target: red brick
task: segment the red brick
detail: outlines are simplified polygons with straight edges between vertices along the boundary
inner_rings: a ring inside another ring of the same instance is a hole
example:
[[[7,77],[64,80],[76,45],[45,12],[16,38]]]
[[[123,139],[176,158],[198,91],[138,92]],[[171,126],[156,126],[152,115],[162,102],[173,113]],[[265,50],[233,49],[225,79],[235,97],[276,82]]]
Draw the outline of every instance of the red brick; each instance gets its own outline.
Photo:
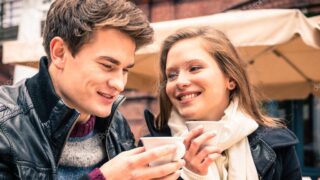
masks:
[[[175,18],[174,13],[175,6],[174,5],[172,1],[160,1],[162,2],[157,2],[153,4],[152,5],[152,10],[150,14],[151,16],[151,18],[150,18],[152,22],[162,21],[171,20]]]

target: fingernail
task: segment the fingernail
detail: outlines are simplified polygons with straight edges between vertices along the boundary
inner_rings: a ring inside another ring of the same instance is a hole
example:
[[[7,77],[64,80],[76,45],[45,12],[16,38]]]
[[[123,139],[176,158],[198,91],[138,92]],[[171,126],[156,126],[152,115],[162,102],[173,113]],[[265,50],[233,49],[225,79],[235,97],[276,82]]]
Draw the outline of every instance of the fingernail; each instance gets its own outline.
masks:
[[[205,127],[203,125],[199,125],[198,128],[201,129]]]
[[[207,132],[210,133],[210,134],[215,136],[215,135],[218,133],[214,130]]]

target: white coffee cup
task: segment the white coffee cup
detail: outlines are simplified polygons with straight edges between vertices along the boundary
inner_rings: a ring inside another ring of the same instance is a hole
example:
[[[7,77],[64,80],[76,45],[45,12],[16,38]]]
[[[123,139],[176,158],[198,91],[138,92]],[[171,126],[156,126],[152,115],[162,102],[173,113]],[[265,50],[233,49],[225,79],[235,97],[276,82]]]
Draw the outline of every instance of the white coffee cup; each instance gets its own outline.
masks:
[[[215,134],[215,137],[204,144],[205,145],[217,145],[221,139],[223,134],[223,128],[224,130],[223,123],[222,123],[218,121],[186,121],[186,125],[189,131],[193,130],[194,129],[199,126],[201,126],[204,128],[204,132],[210,132]]]
[[[171,154],[161,157],[158,159],[149,163],[150,166],[155,166],[168,163],[170,162],[177,161],[183,157],[186,151],[183,142],[184,139],[181,137],[142,137],[140,138],[143,144],[147,151],[151,149],[156,148],[161,146],[170,145],[176,145],[177,147],[175,154]]]

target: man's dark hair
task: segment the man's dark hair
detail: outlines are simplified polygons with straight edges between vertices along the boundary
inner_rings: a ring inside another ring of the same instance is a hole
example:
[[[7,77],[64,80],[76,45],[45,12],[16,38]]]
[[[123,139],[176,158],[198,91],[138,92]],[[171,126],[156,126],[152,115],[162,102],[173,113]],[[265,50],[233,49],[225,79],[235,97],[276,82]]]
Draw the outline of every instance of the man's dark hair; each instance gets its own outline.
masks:
[[[50,41],[57,36],[62,38],[68,46],[73,56],[76,55],[80,48],[91,39],[95,30],[103,28],[115,28],[129,35],[134,41],[136,45],[136,49],[151,42],[153,37],[153,31],[146,17],[141,10],[132,3],[124,0],[55,0],[50,7],[47,16],[43,33],[43,45],[50,62],[51,61],[50,52]]]

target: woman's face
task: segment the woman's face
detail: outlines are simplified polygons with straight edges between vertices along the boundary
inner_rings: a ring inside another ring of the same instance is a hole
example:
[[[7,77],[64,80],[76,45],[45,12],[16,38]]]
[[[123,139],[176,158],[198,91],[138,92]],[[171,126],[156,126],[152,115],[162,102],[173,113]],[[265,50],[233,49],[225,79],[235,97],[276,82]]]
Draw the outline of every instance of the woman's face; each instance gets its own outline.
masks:
[[[175,109],[179,112],[179,114],[188,120],[220,120],[225,110],[229,103],[229,92],[228,87],[229,83],[229,79],[223,74],[214,58],[207,52],[204,45],[204,41],[199,38],[192,38],[179,41],[172,46],[168,53],[166,67],[166,73],[167,79],[166,88],[166,92]]]

